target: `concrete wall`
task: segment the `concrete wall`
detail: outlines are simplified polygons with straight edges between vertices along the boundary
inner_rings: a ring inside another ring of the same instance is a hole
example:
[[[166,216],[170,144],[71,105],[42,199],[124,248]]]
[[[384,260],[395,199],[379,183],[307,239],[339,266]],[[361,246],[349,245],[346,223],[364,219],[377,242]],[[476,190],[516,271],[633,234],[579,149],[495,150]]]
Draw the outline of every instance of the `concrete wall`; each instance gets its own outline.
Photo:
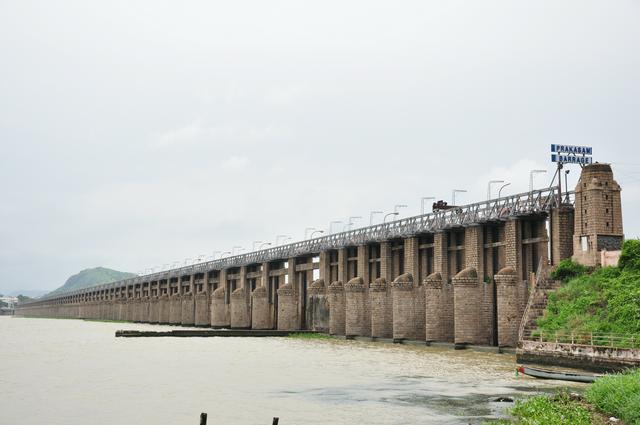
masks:
[[[269,303],[267,290],[263,284],[254,290],[252,294],[252,329],[272,329],[273,327],[271,320],[270,304]]]
[[[294,330],[298,329],[298,315],[296,293],[290,283],[287,283],[277,290],[279,302],[278,303],[278,315],[277,326],[278,330]]]
[[[230,322],[231,328],[244,329],[251,329],[251,315],[250,306],[247,301],[245,288],[241,287],[235,290],[231,295],[230,316]]]
[[[329,319],[330,315],[329,300],[326,290],[324,279],[318,279],[312,283],[308,290],[308,294],[306,310],[306,318],[307,328],[314,331],[327,332],[329,331]]]
[[[343,285],[341,281],[335,281],[329,286],[328,291],[329,297],[330,319],[329,333],[332,335],[345,335],[345,295]]]

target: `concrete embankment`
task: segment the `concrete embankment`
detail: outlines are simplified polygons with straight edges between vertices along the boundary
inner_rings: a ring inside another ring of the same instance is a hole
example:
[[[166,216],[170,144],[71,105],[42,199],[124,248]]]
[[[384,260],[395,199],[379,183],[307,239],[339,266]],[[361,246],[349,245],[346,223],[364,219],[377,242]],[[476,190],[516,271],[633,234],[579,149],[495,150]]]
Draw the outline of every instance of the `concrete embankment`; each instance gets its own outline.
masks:
[[[640,348],[621,348],[564,343],[529,341],[521,341],[521,345],[516,352],[517,362],[523,363],[560,366],[599,372],[614,372],[640,366]]]

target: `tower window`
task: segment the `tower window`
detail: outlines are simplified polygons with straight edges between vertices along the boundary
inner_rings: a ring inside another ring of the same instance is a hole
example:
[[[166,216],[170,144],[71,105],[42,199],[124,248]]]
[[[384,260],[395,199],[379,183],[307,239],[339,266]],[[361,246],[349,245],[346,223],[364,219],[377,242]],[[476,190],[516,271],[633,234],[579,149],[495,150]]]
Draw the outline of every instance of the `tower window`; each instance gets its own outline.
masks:
[[[605,200],[608,200],[608,195],[605,195]]]
[[[606,222],[606,227],[609,227],[609,222]]]
[[[609,209],[607,207],[606,209],[606,213],[609,213]]]

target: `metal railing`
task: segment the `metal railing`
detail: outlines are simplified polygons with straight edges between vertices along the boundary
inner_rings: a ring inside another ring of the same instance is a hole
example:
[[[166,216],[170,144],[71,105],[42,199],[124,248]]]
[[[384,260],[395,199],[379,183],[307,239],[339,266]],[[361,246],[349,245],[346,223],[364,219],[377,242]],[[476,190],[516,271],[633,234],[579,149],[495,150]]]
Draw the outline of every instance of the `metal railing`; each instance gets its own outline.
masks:
[[[398,238],[404,238],[423,233],[432,233],[450,228],[503,220],[514,217],[546,213],[558,206],[557,187],[550,187],[457,207],[347,231],[242,254],[135,277],[107,284],[103,284],[41,298],[38,301],[78,295],[88,292],[107,290],[145,282],[154,281],[223,269],[278,260],[284,260],[294,257],[317,254],[322,251]],[[575,192],[567,192],[567,196],[573,197]]]
[[[535,299],[536,294],[540,287],[541,280],[547,278],[548,265],[541,256],[538,263],[538,267],[536,271],[534,286],[530,288],[528,300],[521,320],[518,335],[518,339],[521,340],[525,337],[526,327],[529,317],[531,307]]]
[[[580,345],[598,347],[625,348],[640,348],[640,334],[623,334],[596,332],[589,332],[543,331],[536,328],[529,328],[531,337],[525,339],[530,341]]]

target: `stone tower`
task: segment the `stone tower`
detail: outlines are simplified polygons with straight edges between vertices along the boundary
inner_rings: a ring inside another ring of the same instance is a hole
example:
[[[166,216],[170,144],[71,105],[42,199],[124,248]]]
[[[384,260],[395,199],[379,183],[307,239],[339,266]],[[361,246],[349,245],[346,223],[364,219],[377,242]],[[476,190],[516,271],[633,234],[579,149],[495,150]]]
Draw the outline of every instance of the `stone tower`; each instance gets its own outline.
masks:
[[[602,263],[601,259],[603,251],[618,251],[622,248],[623,234],[620,187],[613,177],[612,167],[608,164],[597,163],[584,166],[575,190],[575,211],[573,245],[573,260],[585,265],[594,266]]]

